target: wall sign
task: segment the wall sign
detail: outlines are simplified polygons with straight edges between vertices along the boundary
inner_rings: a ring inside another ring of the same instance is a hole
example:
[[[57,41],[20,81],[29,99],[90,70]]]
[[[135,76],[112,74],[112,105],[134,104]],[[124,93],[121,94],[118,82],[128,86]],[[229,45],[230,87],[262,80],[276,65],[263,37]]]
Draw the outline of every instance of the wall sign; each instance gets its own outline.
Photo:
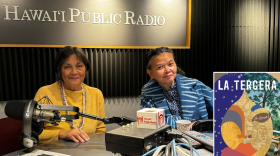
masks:
[[[168,46],[174,48],[190,48],[190,19],[191,5],[190,0],[97,0],[28,0],[0,0],[0,46],[5,47],[63,47],[66,45],[72,45],[81,47],[116,48],[152,48],[160,46]]]

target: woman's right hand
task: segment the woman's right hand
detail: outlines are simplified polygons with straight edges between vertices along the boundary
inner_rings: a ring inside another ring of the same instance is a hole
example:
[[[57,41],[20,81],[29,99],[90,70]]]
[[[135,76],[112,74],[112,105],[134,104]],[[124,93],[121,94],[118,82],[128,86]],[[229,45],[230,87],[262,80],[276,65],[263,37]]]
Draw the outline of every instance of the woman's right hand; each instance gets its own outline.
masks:
[[[81,130],[79,131],[76,127],[75,129],[69,130],[60,130],[59,135],[59,139],[72,140],[77,143],[80,142],[84,142],[89,141],[90,138],[89,137],[83,130]],[[81,133],[79,132],[81,131]],[[80,134],[82,133],[82,135]],[[83,135],[83,137],[81,136]],[[84,137],[84,139],[82,138]]]

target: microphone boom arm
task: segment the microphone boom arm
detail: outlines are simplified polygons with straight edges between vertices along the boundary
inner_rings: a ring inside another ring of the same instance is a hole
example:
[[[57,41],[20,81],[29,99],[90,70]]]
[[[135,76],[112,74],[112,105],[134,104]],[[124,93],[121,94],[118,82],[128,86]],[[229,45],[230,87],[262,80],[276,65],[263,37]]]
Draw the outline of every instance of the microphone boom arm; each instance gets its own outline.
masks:
[[[124,116],[120,117],[116,116],[111,117],[107,117],[103,118],[95,116],[90,114],[79,112],[79,108],[75,106],[68,106],[54,105],[50,105],[41,104],[37,105],[37,108],[43,110],[53,110],[58,114],[59,114],[58,110],[63,111],[72,111],[78,113],[74,115],[58,115],[59,118],[56,120],[60,120],[62,117],[66,118],[66,120],[70,121],[73,119],[78,119],[79,117],[80,116],[92,119],[101,121],[105,124],[109,124],[116,123],[121,126],[124,125],[130,124],[132,122],[136,122],[136,120],[134,119],[129,118]]]
[[[136,122],[136,120],[123,116],[123,117],[114,116],[112,117],[107,117],[103,118],[95,116],[90,114],[79,112],[78,115],[84,117],[92,119],[101,121],[105,124],[109,124],[116,123],[121,126],[129,124],[132,122]]]

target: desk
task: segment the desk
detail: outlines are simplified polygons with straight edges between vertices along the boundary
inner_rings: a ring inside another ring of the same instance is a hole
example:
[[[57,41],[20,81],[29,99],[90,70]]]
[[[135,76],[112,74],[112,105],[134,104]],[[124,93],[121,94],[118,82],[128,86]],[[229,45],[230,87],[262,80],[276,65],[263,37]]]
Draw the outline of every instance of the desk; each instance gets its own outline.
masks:
[[[106,151],[105,142],[105,133],[100,133],[102,134],[91,134],[89,135],[90,139],[91,142],[80,143],[76,143],[72,141],[63,140],[59,140],[36,146],[35,149],[39,149],[41,150],[48,151],[65,154],[75,156],[94,156],[92,155],[99,156],[112,156],[113,154],[112,152],[108,151]],[[23,149],[4,155],[5,156],[17,156],[26,154],[25,150],[27,149]],[[197,151],[203,156],[211,156],[214,154],[204,149],[198,149]],[[197,156],[196,154],[195,152],[195,156]],[[31,151],[28,152],[32,152],[32,149]]]
[[[72,141],[60,140],[40,145],[36,146],[35,149],[39,149],[41,150],[48,151],[65,154],[75,156],[92,156],[93,154],[97,156],[112,156],[113,154],[112,152],[106,151],[105,142],[105,133],[100,133],[102,134],[91,134],[89,135],[90,139],[91,142],[80,143],[76,143]],[[5,155],[3,156],[16,156],[25,154],[27,153],[23,151],[26,149],[22,149]]]

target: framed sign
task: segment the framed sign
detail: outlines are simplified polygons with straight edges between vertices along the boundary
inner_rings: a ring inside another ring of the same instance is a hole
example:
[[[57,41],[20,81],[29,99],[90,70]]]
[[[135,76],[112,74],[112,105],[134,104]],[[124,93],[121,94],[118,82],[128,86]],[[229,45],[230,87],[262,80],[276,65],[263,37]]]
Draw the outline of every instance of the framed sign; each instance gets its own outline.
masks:
[[[0,47],[62,47],[69,45],[85,48],[135,48],[139,49],[146,48],[153,48],[161,46],[167,46],[171,48],[190,49],[191,19],[191,0],[97,0],[28,0],[0,0],[1,7],[0,8]]]

